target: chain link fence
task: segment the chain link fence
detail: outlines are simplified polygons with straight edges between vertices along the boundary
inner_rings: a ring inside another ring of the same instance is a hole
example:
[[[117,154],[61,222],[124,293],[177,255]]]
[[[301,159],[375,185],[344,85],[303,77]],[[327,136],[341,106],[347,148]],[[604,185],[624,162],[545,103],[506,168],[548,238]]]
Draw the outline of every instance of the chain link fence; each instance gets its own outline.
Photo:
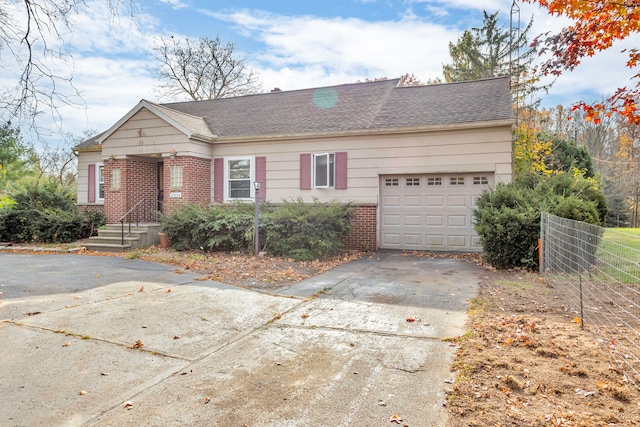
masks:
[[[640,236],[612,230],[573,220],[563,218],[543,212],[541,220],[541,257],[540,270],[564,298],[569,309],[575,313],[576,321],[595,334],[598,340],[608,347],[615,370],[620,370],[636,388],[640,388]]]

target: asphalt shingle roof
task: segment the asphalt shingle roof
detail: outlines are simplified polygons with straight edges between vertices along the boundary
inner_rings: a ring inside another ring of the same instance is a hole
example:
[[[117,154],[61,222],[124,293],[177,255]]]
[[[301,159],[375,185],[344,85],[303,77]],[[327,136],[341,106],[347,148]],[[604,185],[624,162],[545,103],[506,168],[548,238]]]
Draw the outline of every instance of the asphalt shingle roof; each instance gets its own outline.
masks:
[[[162,104],[169,108],[203,118],[213,134],[221,138],[234,138],[268,136],[287,136],[311,134],[354,132],[361,130],[414,128],[513,119],[508,77],[438,85],[398,87],[398,79],[373,82],[349,84],[331,87],[297,90],[204,101]]]
[[[482,80],[422,86],[398,87],[399,79],[259,94],[211,100],[156,104],[167,114],[195,133],[214,135],[221,139],[238,139],[256,137],[270,137],[343,133],[356,133],[360,131],[425,128],[481,122],[508,121],[514,119],[508,77],[502,77]],[[80,144],[77,148],[96,140],[93,138]],[[211,133],[204,133],[204,123]]]

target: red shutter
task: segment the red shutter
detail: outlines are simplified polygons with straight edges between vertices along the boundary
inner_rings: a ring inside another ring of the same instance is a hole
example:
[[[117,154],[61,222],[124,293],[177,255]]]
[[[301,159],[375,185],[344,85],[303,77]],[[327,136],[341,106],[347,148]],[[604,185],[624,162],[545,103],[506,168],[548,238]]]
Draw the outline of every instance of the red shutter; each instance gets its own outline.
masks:
[[[335,189],[347,189],[347,152],[335,152]]]
[[[224,202],[224,158],[214,158],[214,202]]]
[[[256,157],[255,160],[256,164],[255,165],[255,173],[257,182],[261,182],[261,186],[258,195],[259,200],[263,201],[266,200],[266,157]]]
[[[305,153],[300,154],[300,190],[309,190],[312,188],[311,181],[311,154]]]
[[[96,203],[96,164],[89,164],[88,167],[88,203]]]

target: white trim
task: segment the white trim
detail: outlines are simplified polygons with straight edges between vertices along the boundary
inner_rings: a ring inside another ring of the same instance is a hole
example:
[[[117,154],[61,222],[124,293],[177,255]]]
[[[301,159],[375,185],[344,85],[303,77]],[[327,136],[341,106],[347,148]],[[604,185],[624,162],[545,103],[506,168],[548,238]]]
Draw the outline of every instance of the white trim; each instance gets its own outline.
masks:
[[[319,153],[315,154],[311,153],[312,163],[311,171],[312,175],[312,188],[322,189],[335,188],[335,153]],[[327,161],[326,172],[326,178],[327,184],[322,186],[316,185],[316,158],[322,156],[326,156]],[[333,185],[331,185],[331,175],[333,175]],[[333,156],[333,166],[331,161],[331,156]],[[334,169],[330,169],[332,165]]]
[[[96,203],[104,203],[104,195],[105,191],[104,180],[104,164],[102,163],[96,163],[95,166],[95,197]],[[102,182],[103,188],[103,197],[100,197],[100,172],[101,168],[103,172],[102,174],[103,178]]]
[[[255,198],[255,190],[253,184],[256,178],[256,167],[255,156],[232,156],[223,158],[224,166],[224,175],[223,179],[224,191],[224,201],[236,201],[243,200],[250,201]],[[229,172],[228,163],[234,160],[249,160],[250,164],[250,196],[247,198],[231,198],[229,195],[229,185],[228,176]]]
[[[188,129],[162,111],[162,107],[149,101],[143,99],[132,109],[106,131],[96,140],[98,144],[101,144],[127,121],[137,113],[144,108],[163,120],[184,134],[190,139],[196,139],[208,141],[215,139],[215,135],[213,138],[197,134]],[[185,115],[187,114],[176,111],[176,113]]]

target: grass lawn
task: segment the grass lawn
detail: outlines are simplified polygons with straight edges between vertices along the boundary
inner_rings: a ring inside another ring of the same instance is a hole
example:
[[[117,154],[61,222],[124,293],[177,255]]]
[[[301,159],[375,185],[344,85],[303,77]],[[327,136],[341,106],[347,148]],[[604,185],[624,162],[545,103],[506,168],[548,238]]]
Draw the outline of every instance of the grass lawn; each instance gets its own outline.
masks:
[[[601,265],[605,273],[613,278],[627,284],[634,283],[640,283],[640,228],[607,228],[600,243],[597,255],[603,263]]]

